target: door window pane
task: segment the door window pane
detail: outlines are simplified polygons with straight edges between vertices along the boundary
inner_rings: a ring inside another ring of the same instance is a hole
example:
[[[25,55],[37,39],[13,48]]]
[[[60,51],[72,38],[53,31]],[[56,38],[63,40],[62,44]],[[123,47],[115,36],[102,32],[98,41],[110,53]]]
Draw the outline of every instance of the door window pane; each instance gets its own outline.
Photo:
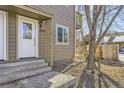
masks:
[[[58,42],[62,42],[62,36],[63,38],[62,29],[61,27],[58,27]]]
[[[32,24],[24,22],[23,23],[23,39],[32,39]]]

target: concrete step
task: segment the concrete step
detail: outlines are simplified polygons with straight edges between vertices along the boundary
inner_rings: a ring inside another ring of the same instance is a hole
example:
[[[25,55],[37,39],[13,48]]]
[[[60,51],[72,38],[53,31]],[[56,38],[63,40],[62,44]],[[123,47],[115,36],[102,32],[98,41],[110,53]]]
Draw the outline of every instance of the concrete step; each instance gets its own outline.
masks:
[[[39,75],[50,72],[52,69],[50,67],[47,67],[43,68],[37,69],[29,70],[24,71],[26,70],[21,71],[17,71],[12,73],[2,75],[1,77],[0,75],[0,85],[9,83],[20,80],[21,79],[23,79],[34,76]]]
[[[12,88],[16,88],[14,87],[19,88],[64,88],[75,87],[76,83],[76,78],[73,77],[68,75],[60,74],[56,72],[51,71],[51,72],[46,73],[44,74],[31,77],[24,79],[19,80],[12,83],[7,84],[0,86],[1,87]]]
[[[37,69],[41,69],[47,67],[48,67],[48,63],[39,63],[35,64],[37,63],[33,64],[34,63],[30,64],[29,64],[18,66],[5,68],[0,69],[0,76],[2,76],[2,75],[16,72],[30,70]]]
[[[45,63],[44,59],[40,60],[35,60],[27,61],[17,62],[5,63],[0,64],[0,69],[12,67],[23,65],[35,64],[40,63]]]
[[[46,73],[42,75],[43,77],[47,78],[48,81],[51,82],[50,86],[48,87],[53,88],[67,88],[76,87],[76,78],[72,76],[64,74],[61,74],[57,72],[51,71],[53,72]]]
[[[52,68],[47,66],[49,65],[43,60],[31,60],[33,61],[28,61],[18,62],[8,63],[0,64],[0,87],[3,88],[1,87],[10,88],[26,88],[24,87],[29,88],[55,88],[66,87],[64,88],[71,87],[75,87],[76,83],[76,78],[73,77],[68,75],[61,74],[57,72],[52,71]]]

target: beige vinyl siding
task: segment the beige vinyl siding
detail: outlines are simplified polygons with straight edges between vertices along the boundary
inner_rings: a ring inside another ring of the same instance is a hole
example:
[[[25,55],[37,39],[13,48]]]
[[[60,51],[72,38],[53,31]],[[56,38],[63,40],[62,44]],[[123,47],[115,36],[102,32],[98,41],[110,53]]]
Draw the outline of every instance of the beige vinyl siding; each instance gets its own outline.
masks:
[[[48,20],[44,22],[46,23],[45,26],[45,58],[47,63],[48,61],[49,65],[53,65],[52,62],[52,55],[53,57],[52,52],[52,35],[51,37],[52,33],[52,20]]]
[[[12,60],[16,60],[17,56],[17,44],[18,40],[17,35],[17,23],[16,14],[17,13],[8,11],[8,52],[9,58],[7,59]],[[40,58],[44,58],[45,56],[45,33],[41,31],[39,31],[39,56]]]
[[[43,32],[41,28],[39,31],[39,55],[41,58],[45,58],[45,33],[44,30]]]
[[[67,6],[61,5],[57,6],[49,5],[51,6],[41,5],[34,5],[36,6],[31,5],[29,6],[27,6],[32,8],[48,14],[52,15],[52,19],[46,20],[46,24],[45,28],[46,28],[45,32],[39,31],[39,57],[41,58],[45,58],[47,59],[45,60],[50,62],[53,58],[53,61],[68,59],[70,59],[74,58],[75,48],[75,32],[74,28],[75,26],[74,22],[75,18],[74,13],[75,13],[74,8],[74,6]],[[18,40],[16,31],[17,30],[16,23],[17,23],[16,18],[16,14],[18,13],[13,12],[8,10],[8,52],[9,60],[15,60],[17,56],[17,38]],[[56,24],[58,24],[69,27],[69,45],[56,45]],[[52,45],[53,47],[53,53],[52,50]],[[33,18],[33,16],[30,17]],[[37,18],[35,17],[34,17],[35,19]],[[41,19],[36,19],[39,20]],[[22,14],[24,14],[23,12]],[[29,14],[28,16],[30,16]]]
[[[49,5],[45,6],[45,5],[36,6],[32,5],[34,6],[28,6],[34,9],[36,9],[47,13],[52,15],[53,17],[53,30],[52,28],[53,32],[53,61],[61,60],[66,59],[74,58],[75,48],[75,31],[74,29],[75,25],[74,21],[75,19],[74,10],[74,6],[66,6],[62,5],[54,6],[56,5],[47,6]],[[69,45],[56,45],[56,24],[64,25],[65,26],[69,27]]]
[[[39,55],[41,58],[45,58],[45,32],[40,31],[39,34]]]
[[[8,12],[8,52],[9,60],[15,60],[16,58],[16,14],[13,12]]]

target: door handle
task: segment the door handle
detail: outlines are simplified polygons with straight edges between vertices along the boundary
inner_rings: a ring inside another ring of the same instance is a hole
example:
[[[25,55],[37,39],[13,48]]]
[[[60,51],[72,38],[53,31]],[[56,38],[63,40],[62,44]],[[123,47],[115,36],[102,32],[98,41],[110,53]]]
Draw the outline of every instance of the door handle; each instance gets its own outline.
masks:
[[[34,38],[34,46],[36,46],[36,38]]]

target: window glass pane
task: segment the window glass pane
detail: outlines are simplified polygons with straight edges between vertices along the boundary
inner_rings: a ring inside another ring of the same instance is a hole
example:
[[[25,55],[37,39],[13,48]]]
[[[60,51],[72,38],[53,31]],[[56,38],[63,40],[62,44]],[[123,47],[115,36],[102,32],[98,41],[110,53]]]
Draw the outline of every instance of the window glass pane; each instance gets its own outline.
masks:
[[[31,24],[24,22],[23,23],[23,39],[32,39],[32,24]]]
[[[63,38],[62,29],[61,27],[58,27],[58,42],[62,42],[62,36]]]
[[[64,43],[68,43],[68,32],[66,28],[64,28]]]

